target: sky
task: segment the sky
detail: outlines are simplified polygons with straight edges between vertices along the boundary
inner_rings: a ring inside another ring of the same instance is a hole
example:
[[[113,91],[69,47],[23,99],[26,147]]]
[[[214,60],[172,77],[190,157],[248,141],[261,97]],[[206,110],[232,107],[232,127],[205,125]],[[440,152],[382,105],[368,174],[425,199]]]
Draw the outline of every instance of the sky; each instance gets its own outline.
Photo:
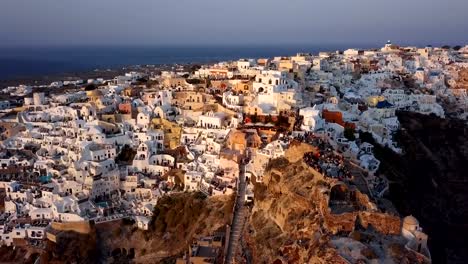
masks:
[[[383,43],[390,39],[395,43],[421,45],[454,44],[468,44],[468,0],[323,0],[142,0],[0,0],[0,46],[58,46],[93,45],[218,45],[313,44],[366,44]]]

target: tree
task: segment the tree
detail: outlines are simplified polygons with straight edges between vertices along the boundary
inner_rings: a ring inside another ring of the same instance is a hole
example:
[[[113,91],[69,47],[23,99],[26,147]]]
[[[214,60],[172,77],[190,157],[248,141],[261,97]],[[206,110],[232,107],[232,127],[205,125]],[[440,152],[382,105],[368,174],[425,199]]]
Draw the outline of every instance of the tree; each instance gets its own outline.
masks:
[[[148,88],[152,88],[151,87],[159,84],[160,83],[156,80],[148,80],[145,85],[147,89]]]
[[[135,81],[140,84],[146,83],[149,81],[145,78],[139,78]]]
[[[353,128],[351,128],[347,127],[346,129],[345,127],[344,133],[344,137],[350,141],[354,141],[356,138],[354,134],[354,132],[355,132]]]
[[[85,87],[85,91],[89,91],[94,90],[96,89],[96,85],[94,84],[90,84]]]
[[[251,115],[251,119],[252,123],[254,123],[258,122],[258,117],[256,112],[252,117]]]
[[[190,68],[192,72],[192,73],[200,69],[201,67],[201,65],[196,64],[190,67]]]
[[[279,115],[277,119],[276,124],[278,126],[288,126],[289,124],[289,118],[287,116],[283,115]]]
[[[131,163],[134,158],[137,152],[128,145],[125,145],[122,150],[116,158],[116,162]]]
[[[197,84],[200,84],[201,82],[201,80],[199,79],[187,79],[186,82],[190,84],[195,84],[193,85]]]
[[[208,88],[212,87],[212,84],[210,79],[208,77],[206,80],[206,88]]]

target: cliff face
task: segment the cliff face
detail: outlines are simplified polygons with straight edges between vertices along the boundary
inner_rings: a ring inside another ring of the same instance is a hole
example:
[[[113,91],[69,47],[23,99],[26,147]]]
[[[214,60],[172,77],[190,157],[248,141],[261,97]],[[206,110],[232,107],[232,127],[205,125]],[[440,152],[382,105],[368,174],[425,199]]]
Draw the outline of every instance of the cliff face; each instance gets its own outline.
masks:
[[[383,261],[390,260],[399,263],[406,261],[410,263],[423,263],[413,253],[406,250],[403,246],[405,242],[400,235],[401,222],[399,217],[380,212],[365,194],[360,193],[357,189],[331,179],[326,179],[302,161],[302,155],[314,149],[304,144],[292,144],[286,154],[286,158],[278,159],[271,161],[264,176],[264,183],[255,183],[255,201],[244,235],[254,263],[344,263],[376,260]],[[340,210],[333,206],[341,207],[344,203],[349,210]]]
[[[414,113],[403,112],[398,114],[402,129],[397,138],[405,153],[401,156],[397,155],[386,149],[379,147],[375,149],[377,158],[382,161],[381,170],[389,179],[392,183],[390,187],[390,198],[401,214],[413,214],[420,222],[425,231],[429,236],[429,245],[434,263],[465,263],[468,258],[468,243],[466,239],[468,232],[467,220],[468,216],[468,158],[467,127],[463,122],[455,120],[446,120]]]
[[[0,247],[0,263],[33,263],[39,256],[42,263],[163,263],[172,261],[186,250],[196,236],[210,235],[219,230],[223,229],[230,222],[234,200],[234,196],[206,197],[198,193],[181,193],[161,198],[155,209],[153,218],[147,231],[139,230],[131,220],[122,220],[92,225],[85,223],[53,223],[52,227],[56,235],[53,241],[46,241],[45,249],[39,249],[28,246],[6,247]]]
[[[456,84],[456,88],[461,89],[468,89],[468,69],[466,68],[461,68],[458,72],[458,78]]]
[[[119,222],[115,222],[97,225],[97,236],[99,243],[99,249],[105,255],[110,254],[115,255],[112,260],[117,263],[126,263],[129,254],[117,254],[120,252],[132,252],[132,261],[139,263],[157,263],[161,262],[165,259],[180,255],[191,243],[194,238],[199,235],[210,235],[214,232],[224,227],[229,223],[234,201],[232,196],[225,196],[204,198],[200,193],[181,193],[161,198],[155,208],[153,218],[147,231],[138,230],[133,224]]]
[[[255,189],[255,202],[249,222],[249,232],[246,236],[253,254],[253,263],[280,263],[284,261],[292,263],[303,263],[314,257],[323,243],[321,231],[321,221],[316,204],[312,203],[313,190],[319,177],[304,164],[300,161],[292,165],[287,159],[274,161],[268,173],[264,176],[265,184],[256,184]]]

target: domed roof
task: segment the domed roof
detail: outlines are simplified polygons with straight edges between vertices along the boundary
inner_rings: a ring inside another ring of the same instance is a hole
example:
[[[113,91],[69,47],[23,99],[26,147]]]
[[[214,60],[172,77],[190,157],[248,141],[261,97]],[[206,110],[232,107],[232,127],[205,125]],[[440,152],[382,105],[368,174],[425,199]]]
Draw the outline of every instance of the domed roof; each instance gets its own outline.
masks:
[[[406,225],[419,225],[419,223],[417,219],[411,215],[406,217],[403,220],[403,224]]]

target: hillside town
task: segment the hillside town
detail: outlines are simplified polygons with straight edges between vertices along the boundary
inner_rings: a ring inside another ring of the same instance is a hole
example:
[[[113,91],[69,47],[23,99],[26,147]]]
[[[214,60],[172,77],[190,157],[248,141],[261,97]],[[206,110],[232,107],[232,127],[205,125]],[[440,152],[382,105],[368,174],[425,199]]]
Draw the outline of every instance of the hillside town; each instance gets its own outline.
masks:
[[[350,227],[346,223],[335,230],[330,222],[324,221],[333,234],[354,230],[354,221],[366,219],[367,214],[384,211],[389,214],[391,210],[382,210],[381,201],[389,188],[389,180],[379,170],[380,162],[374,152],[375,144],[403,154],[405,148],[399,145],[396,137],[400,128],[397,111],[406,111],[446,118],[468,119],[468,82],[463,81],[468,75],[468,47],[401,47],[388,41],[382,48],[367,50],[353,49],[315,54],[301,53],[286,57],[243,59],[207,65],[175,65],[171,70],[145,69],[130,72],[112,79],[58,80],[43,86],[28,84],[3,88],[0,107],[0,246],[27,245],[38,250],[45,248],[45,241],[55,240],[57,226],[85,222],[97,225],[130,218],[138,229],[149,230],[154,209],[161,197],[186,192],[202,192],[206,197],[235,196],[232,223],[227,234],[218,234],[199,239],[176,263],[233,263],[242,234],[243,216],[249,205],[256,202],[256,184],[272,180],[267,177],[272,163],[286,156],[291,147],[302,143],[312,148],[298,158],[330,185],[330,189],[313,195],[329,202],[327,208],[321,206],[319,212],[329,218],[352,219]],[[393,213],[391,220],[396,227],[382,233],[395,235],[404,247],[423,263],[432,263],[427,242],[429,238],[416,218]],[[356,255],[343,249],[350,242],[336,237],[332,242],[343,263],[354,263]]]

